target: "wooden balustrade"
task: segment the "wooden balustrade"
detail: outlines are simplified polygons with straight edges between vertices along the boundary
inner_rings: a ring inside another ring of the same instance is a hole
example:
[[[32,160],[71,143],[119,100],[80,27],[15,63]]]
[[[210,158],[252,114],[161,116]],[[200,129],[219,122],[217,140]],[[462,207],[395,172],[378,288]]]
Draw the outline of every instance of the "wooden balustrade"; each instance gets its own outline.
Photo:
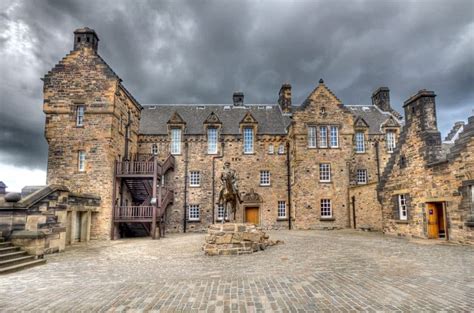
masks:
[[[122,162],[117,162],[116,170],[116,174],[119,175],[152,175],[154,172],[154,162],[138,161],[124,161]]]
[[[116,206],[115,208],[115,212],[114,217],[116,221],[121,220],[140,220],[149,219],[151,220],[153,213],[153,206]]]

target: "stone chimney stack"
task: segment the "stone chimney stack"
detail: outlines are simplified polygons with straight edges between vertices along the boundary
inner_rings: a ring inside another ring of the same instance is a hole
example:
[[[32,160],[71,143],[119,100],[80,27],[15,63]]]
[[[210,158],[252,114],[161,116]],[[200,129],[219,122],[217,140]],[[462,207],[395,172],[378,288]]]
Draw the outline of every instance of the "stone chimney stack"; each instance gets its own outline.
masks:
[[[234,92],[233,95],[233,105],[236,106],[243,106],[244,102],[244,96],[243,92]]]
[[[291,89],[292,89],[291,85],[287,83],[286,83],[281,86],[279,93],[279,97],[278,102],[283,112],[288,113],[291,111],[292,101]]]
[[[74,50],[77,50],[81,48],[91,48],[96,52],[97,52],[99,39],[95,31],[94,30],[87,27],[83,27],[85,28],[80,28],[75,30],[74,33]]]
[[[380,109],[385,112],[391,112],[392,110],[390,103],[390,91],[388,87],[381,87],[379,88],[373,92],[372,97],[372,104]]]

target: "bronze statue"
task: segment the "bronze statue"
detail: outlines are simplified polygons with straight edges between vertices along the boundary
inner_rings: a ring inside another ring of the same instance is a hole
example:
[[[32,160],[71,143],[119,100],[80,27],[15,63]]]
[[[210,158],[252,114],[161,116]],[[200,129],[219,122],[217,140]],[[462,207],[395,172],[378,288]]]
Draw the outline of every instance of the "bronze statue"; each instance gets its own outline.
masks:
[[[230,169],[230,163],[225,161],[223,171],[220,178],[223,185],[219,195],[218,204],[224,206],[224,215],[221,223],[225,223],[226,217],[230,217],[230,213],[233,213],[235,221],[235,216],[238,203],[242,203],[239,192],[237,184],[237,176],[235,170]]]

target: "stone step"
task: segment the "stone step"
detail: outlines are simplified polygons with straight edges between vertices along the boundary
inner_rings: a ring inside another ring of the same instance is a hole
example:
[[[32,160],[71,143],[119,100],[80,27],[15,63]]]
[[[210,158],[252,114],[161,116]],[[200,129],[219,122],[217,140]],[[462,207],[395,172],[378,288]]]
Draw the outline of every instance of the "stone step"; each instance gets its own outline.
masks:
[[[5,254],[1,254],[0,257],[0,261],[2,261],[27,255],[28,254],[24,251],[16,251],[14,252]]]
[[[10,242],[0,242],[0,248],[11,247],[12,245],[12,243]]]
[[[25,255],[23,256],[22,256],[5,260],[1,261],[0,262],[0,269],[5,267],[9,267],[13,265],[24,263],[35,259],[35,256],[31,255]]]
[[[46,259],[36,259],[34,260],[14,265],[8,267],[0,268],[0,275],[3,274],[14,272],[21,270],[38,265],[40,265],[46,263]]]
[[[0,242],[4,242],[6,240],[2,237],[0,237]]]
[[[21,249],[18,247],[12,246],[10,247],[0,247],[0,257],[3,254],[7,254],[13,252],[18,251]]]

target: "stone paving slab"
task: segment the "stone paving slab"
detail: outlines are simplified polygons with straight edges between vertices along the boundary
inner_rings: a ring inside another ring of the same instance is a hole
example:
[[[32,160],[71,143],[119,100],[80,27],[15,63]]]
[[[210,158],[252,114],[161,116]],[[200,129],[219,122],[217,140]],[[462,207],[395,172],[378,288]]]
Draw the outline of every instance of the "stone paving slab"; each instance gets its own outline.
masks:
[[[474,247],[467,246],[411,242],[378,234],[344,230],[340,231],[270,231],[271,238],[284,240],[285,244],[272,247],[265,251],[249,255],[213,257],[204,255],[200,249],[205,234],[176,234],[160,240],[134,239],[84,244],[72,247],[63,253],[49,256],[46,265],[0,277],[0,312],[29,311],[73,312],[138,312],[145,311],[178,312],[270,312],[435,311],[472,312],[474,295]]]

